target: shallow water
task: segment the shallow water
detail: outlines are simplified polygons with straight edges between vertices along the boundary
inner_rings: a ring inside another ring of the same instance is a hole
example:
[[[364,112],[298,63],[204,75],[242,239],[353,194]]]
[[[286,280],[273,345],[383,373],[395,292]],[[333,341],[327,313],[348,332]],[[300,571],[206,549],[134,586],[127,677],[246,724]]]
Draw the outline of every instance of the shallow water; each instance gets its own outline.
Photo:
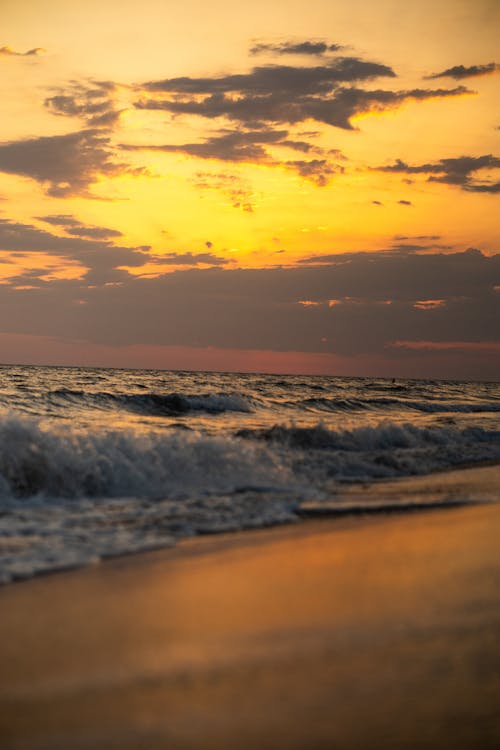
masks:
[[[173,544],[178,537],[295,521],[305,506],[341,502],[352,483],[368,483],[375,488],[365,503],[376,501],[376,483],[500,459],[500,383],[470,383],[299,376],[3,366],[0,372],[0,582],[7,582],[39,573],[88,563],[106,556]],[[462,500],[469,500],[465,487]]]

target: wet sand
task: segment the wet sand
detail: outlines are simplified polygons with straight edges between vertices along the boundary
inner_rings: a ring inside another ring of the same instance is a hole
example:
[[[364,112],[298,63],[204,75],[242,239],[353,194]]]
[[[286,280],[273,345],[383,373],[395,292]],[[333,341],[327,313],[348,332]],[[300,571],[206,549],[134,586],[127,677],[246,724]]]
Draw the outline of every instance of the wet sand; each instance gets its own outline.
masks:
[[[87,569],[44,577],[0,588],[0,744],[3,750],[21,749],[152,750],[249,748],[298,750],[382,748],[495,748],[500,746],[500,504],[384,516],[313,520],[293,526],[184,541],[177,548],[119,559]]]

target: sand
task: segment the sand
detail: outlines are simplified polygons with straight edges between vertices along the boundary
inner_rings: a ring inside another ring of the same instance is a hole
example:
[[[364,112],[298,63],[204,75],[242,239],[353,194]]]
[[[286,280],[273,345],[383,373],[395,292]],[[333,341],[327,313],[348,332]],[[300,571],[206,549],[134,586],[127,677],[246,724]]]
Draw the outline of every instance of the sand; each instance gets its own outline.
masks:
[[[500,505],[487,505],[406,514],[306,521],[293,526],[189,540],[174,549],[128,557],[81,570],[44,577],[0,588],[0,744],[1,748],[52,749],[243,749],[480,748],[500,748]]]

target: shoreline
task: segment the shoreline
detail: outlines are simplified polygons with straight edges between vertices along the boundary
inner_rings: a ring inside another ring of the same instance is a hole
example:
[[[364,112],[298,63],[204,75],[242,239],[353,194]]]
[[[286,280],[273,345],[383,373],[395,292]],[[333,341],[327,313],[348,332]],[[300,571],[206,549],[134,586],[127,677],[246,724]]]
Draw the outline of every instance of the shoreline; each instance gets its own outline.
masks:
[[[140,560],[141,556],[171,552],[175,555],[196,554],[196,545],[205,545],[208,538],[244,541],[247,535],[269,530],[293,527],[322,519],[338,522],[345,520],[360,518],[367,521],[395,514],[401,515],[465,507],[500,501],[500,461],[493,460],[455,468],[451,467],[429,474],[376,481],[347,483],[339,485],[341,489],[338,496],[334,496],[331,501],[307,502],[297,508],[295,520],[220,532],[206,532],[175,539],[173,544],[161,545],[152,548],[106,556],[93,563],[81,565],[70,565],[16,578],[6,583],[0,583],[0,595],[5,587],[18,586],[40,578],[70,574],[100,565],[107,565],[127,559]],[[465,490],[468,497],[462,496]]]
[[[33,579],[0,589],[0,736],[5,749],[106,748],[223,748],[232,746],[274,748],[422,747],[493,748],[500,742],[500,722],[497,709],[500,696],[500,556],[498,552],[500,505],[488,504],[418,513],[308,520],[297,524],[183,540],[175,547],[107,560],[105,564]]]

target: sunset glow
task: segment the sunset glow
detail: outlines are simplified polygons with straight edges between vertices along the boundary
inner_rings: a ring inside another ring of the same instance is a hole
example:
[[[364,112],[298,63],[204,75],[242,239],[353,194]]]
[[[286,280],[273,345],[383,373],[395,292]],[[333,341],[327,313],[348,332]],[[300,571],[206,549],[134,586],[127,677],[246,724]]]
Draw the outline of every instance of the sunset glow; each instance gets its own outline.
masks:
[[[147,366],[369,374],[496,378],[500,369],[498,342],[500,263],[498,204],[500,189],[500,65],[497,61],[500,5],[492,0],[422,0],[402,7],[396,0],[333,0],[240,3],[188,1],[179,6],[157,0],[72,3],[3,0],[0,48],[4,103],[0,133],[0,288],[3,303],[0,360],[129,366]],[[50,355],[41,355],[44,341],[51,341]]]

